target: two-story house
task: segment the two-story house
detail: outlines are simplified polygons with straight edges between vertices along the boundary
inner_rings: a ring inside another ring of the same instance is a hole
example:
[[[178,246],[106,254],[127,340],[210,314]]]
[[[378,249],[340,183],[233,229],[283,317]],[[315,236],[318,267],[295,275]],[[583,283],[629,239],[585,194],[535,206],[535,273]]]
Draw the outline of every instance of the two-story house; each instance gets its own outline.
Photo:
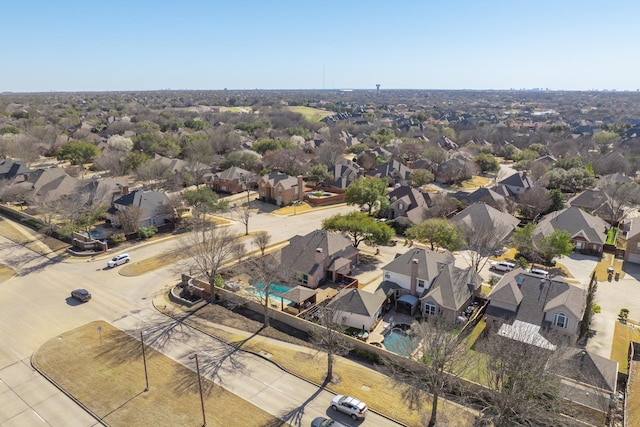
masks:
[[[482,281],[473,269],[462,269],[455,267],[453,255],[449,252],[435,252],[420,248],[414,248],[399,256],[383,267],[383,281],[380,286],[387,295],[394,293],[396,306],[396,310],[406,311],[413,316],[417,311],[423,316],[439,315],[453,321],[465,310],[478,290]]]
[[[170,222],[173,218],[173,212],[170,206],[170,200],[165,192],[136,190],[131,192],[123,188],[123,195],[113,202],[112,206],[107,211],[107,223],[111,223],[113,226],[120,227],[120,216],[119,212],[124,211],[131,207],[139,209],[137,216],[138,227],[157,226]]]
[[[554,231],[559,230],[568,232],[570,235],[571,242],[575,244],[575,249],[579,251],[595,254],[601,254],[607,238],[607,231],[611,226],[601,218],[592,215],[576,207],[570,207],[568,208],[550,213],[544,216],[536,226],[533,237],[537,241],[543,237],[550,235]]]
[[[302,176],[295,177],[279,172],[272,172],[267,175],[260,177],[257,183],[258,191],[260,200],[282,206],[288,205],[294,201],[300,201],[304,200],[305,185]]]
[[[259,177],[255,174],[239,167],[233,166],[221,172],[219,172],[210,176],[207,183],[211,189],[217,192],[229,193],[233,194],[248,190],[255,188],[257,182]]]

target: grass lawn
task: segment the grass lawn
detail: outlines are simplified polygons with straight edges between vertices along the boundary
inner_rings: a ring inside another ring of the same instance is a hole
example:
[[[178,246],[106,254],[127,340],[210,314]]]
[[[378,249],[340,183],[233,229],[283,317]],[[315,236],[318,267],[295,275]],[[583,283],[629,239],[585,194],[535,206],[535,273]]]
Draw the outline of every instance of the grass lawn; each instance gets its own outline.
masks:
[[[472,176],[472,178],[468,180],[463,181],[461,185],[462,190],[463,189],[473,189],[477,188],[482,187],[488,184],[491,180],[490,178],[478,176]]]
[[[623,260],[618,259],[614,259],[614,254],[604,253],[601,260],[597,264],[595,269],[596,275],[598,281],[604,281],[608,280],[608,273],[607,271],[609,267],[613,267],[615,272],[620,272],[620,278],[623,278],[625,273],[622,270]]]
[[[630,342],[635,341],[640,342],[640,329],[637,325],[633,328],[618,321],[615,325],[612,349],[610,359],[619,363],[619,372],[627,373],[627,356]]]
[[[640,426],[640,393],[636,392],[640,389],[640,362],[636,361],[632,361],[633,367],[632,373],[629,379],[629,387],[630,393],[627,394],[626,399],[626,422],[628,426]]]
[[[288,215],[300,213],[306,211],[312,210],[314,208],[306,202],[299,203],[301,204],[285,206],[281,208],[274,211],[273,214],[280,215]]]
[[[318,122],[325,117],[334,115],[334,112],[315,108],[303,106],[290,106],[286,108],[293,112],[301,114],[308,120],[314,122]]]
[[[23,234],[11,224],[11,220],[0,218],[0,235],[18,244],[22,245],[35,252],[42,255],[46,255],[47,253],[42,247],[40,243],[44,244],[54,252],[59,252],[69,247],[69,244],[53,238],[33,230],[29,230],[30,234],[34,236],[33,238]]]
[[[613,227],[608,230],[607,235],[606,242],[604,242],[608,245],[615,245],[616,241],[617,227]]]
[[[145,381],[142,355],[140,342],[105,322],[93,322],[56,337],[43,345],[33,356],[33,364],[96,415],[112,426],[152,425],[173,426],[202,425],[202,414],[196,373],[148,347],[145,348],[150,390],[144,393]],[[242,425],[251,426],[280,425],[274,417],[244,400],[203,378],[202,383],[206,416],[208,425],[221,426],[238,425],[238,420],[242,420]],[[101,326],[102,343],[97,330]]]
[[[136,276],[164,267],[174,262],[187,258],[190,254],[180,249],[176,249],[171,251],[165,252],[142,260],[137,262],[132,262],[127,264],[120,268],[119,273],[120,274],[127,277]]]

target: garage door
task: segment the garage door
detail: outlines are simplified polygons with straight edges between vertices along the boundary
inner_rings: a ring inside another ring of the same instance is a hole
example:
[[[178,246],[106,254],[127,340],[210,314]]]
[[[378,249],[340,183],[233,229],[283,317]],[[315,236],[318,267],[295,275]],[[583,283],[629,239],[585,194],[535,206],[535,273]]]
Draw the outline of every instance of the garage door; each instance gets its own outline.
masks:
[[[628,255],[627,261],[633,263],[640,264],[640,253],[632,253]]]

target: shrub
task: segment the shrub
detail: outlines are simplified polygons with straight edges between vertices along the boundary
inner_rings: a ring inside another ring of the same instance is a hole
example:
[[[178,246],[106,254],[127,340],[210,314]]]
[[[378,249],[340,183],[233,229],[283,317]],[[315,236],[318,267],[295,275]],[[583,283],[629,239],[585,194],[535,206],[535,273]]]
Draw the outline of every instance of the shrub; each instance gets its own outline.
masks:
[[[139,239],[143,240],[147,239],[157,234],[157,228],[154,226],[150,226],[146,227],[140,227],[138,230],[137,234]]]
[[[109,241],[114,246],[118,245],[126,241],[126,236],[122,233],[118,233],[110,236]]]

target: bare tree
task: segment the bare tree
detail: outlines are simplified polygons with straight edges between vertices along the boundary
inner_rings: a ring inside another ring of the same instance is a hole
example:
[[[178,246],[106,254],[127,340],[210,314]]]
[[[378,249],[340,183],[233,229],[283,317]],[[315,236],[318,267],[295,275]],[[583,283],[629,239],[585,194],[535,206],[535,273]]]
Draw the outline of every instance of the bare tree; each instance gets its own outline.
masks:
[[[511,334],[512,339],[500,336],[494,333],[477,343],[479,350],[486,355],[481,369],[485,369],[488,388],[486,393],[474,396],[483,402],[482,418],[486,421],[492,421],[496,427],[507,427],[525,425],[565,425],[560,420],[561,409],[564,399],[560,389],[560,378],[554,373],[563,359],[567,347],[559,345],[553,345],[541,335],[533,335],[528,331],[522,331]]]
[[[121,227],[124,233],[132,233],[137,231],[139,227],[139,223],[144,211],[140,206],[127,206],[118,210],[116,216]]]
[[[245,262],[241,268],[246,274],[250,276],[250,283],[258,292],[254,295],[263,308],[263,325],[266,329],[270,326],[271,310],[271,304],[277,304],[280,297],[274,293],[276,285],[287,282],[287,267],[279,263],[275,256],[270,255],[250,259]]]
[[[259,231],[253,234],[253,241],[256,246],[260,249],[261,256],[264,257],[266,249],[271,240],[271,235],[266,231]]]
[[[7,147],[7,154],[12,157],[24,161],[28,166],[39,158],[39,150],[40,152],[39,141],[35,138],[28,135],[17,135],[11,139]]]
[[[633,202],[637,198],[640,193],[639,187],[637,183],[633,181],[625,183],[620,183],[613,180],[608,180],[600,183],[599,188],[606,194],[609,199],[607,203],[603,204],[604,212],[610,219],[612,224],[617,225],[625,218],[627,209]]]
[[[499,226],[494,226],[494,224],[486,221],[479,221],[475,223],[458,222],[458,227],[466,243],[466,247],[465,256],[469,265],[477,273],[484,267],[490,256],[503,247],[511,231],[506,228],[501,230]]]
[[[336,304],[331,307],[323,306],[318,312],[318,323],[322,327],[311,334],[311,339],[315,346],[324,351],[327,355],[327,374],[325,378],[325,384],[329,383],[334,380],[333,375],[333,369],[336,356],[346,355],[351,349],[344,333],[345,329],[337,320],[339,313],[339,304]]]
[[[533,187],[518,197],[519,204],[519,209],[522,216],[532,221],[536,221],[540,215],[547,211],[551,206],[553,201],[545,188],[541,187]]]
[[[415,357],[402,359],[396,357],[384,359],[384,364],[390,371],[392,377],[403,389],[403,394],[406,400],[415,408],[419,410],[426,406],[423,397],[425,392],[429,392],[431,396],[431,411],[427,426],[432,427],[436,425],[439,400],[470,367],[470,358],[466,342],[455,333],[456,325],[440,317],[434,317],[421,323],[415,321],[408,332],[414,342],[419,343],[417,348],[413,351],[406,349],[407,354],[415,354]]]
[[[237,252],[235,246],[241,244],[237,235],[228,227],[218,227],[213,223],[206,221],[201,221],[193,225],[194,229],[189,235],[180,245],[179,249],[188,255],[187,265],[192,270],[206,278],[212,287],[212,297],[214,287],[220,270],[224,264],[229,263]]]
[[[108,170],[112,176],[121,176],[125,174],[126,170],[126,165],[124,160],[124,156],[122,152],[115,150],[104,150],[102,154],[95,159],[93,165],[96,170],[106,171]]]
[[[147,187],[153,190],[157,190],[163,187],[166,181],[171,176],[171,171],[169,165],[154,161],[150,161],[142,164],[136,169],[136,174],[139,180],[144,181]]]
[[[249,235],[248,226],[249,228],[249,221],[255,210],[252,208],[251,203],[247,203],[239,206],[234,209],[234,214],[238,219],[245,227],[245,235]]]
[[[318,158],[319,163],[326,165],[329,168],[333,167],[341,159],[346,147],[346,145],[342,142],[334,142],[326,141],[319,146],[316,151]]]

